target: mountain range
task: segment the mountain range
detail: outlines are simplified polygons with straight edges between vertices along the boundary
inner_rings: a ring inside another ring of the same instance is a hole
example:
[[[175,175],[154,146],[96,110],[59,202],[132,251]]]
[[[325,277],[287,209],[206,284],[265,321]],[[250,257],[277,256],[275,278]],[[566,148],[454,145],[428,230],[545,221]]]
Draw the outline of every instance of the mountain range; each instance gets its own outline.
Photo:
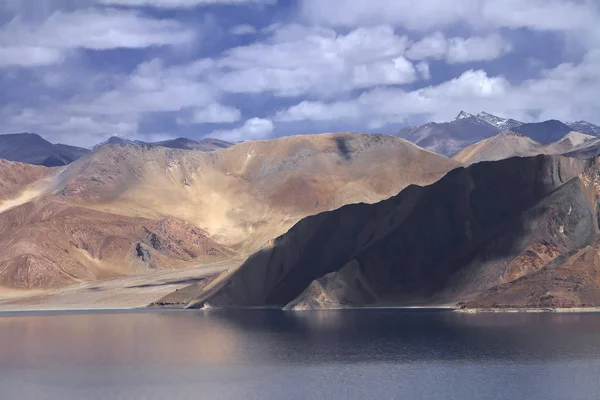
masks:
[[[5,176],[11,186],[0,200],[0,287],[45,290],[82,282],[193,267],[245,258],[288,229],[303,217],[356,202],[373,203],[389,197],[410,184],[426,184],[434,182],[459,163],[427,151],[401,139],[386,135],[346,133],[296,136],[264,141],[245,142],[213,152],[190,151],[135,143],[113,143],[100,146],[64,168],[48,168],[5,161],[0,167],[0,177]]]
[[[453,121],[441,123],[432,122],[419,126],[409,126],[398,131],[394,135],[410,141],[420,146],[445,156],[452,156],[471,144],[490,138],[503,131],[510,131],[522,134],[540,143],[549,143],[557,141],[571,131],[575,131],[592,136],[600,136],[600,127],[584,121],[580,121],[566,124],[556,120],[531,123],[525,123],[512,119],[506,119],[484,112],[474,115],[461,111]]]
[[[301,135],[231,144],[211,138],[198,141],[183,138],[151,143],[114,137],[88,150],[52,144],[35,134],[0,135],[0,143],[12,143],[11,154],[49,166],[0,159],[0,306],[44,303],[56,308],[63,304],[91,307],[107,305],[194,307],[269,306],[295,310],[365,306],[441,305],[466,309],[515,307],[552,308],[600,305],[600,284],[596,284],[597,249],[600,238],[598,204],[600,181],[600,137],[572,130],[575,126],[593,133],[594,125],[579,121],[571,126],[554,120],[527,124],[486,113],[475,115],[461,112],[454,121],[414,129],[414,141],[443,139],[445,144],[471,141],[474,130],[484,138],[465,146],[449,158],[392,135],[353,133]],[[93,304],[81,302],[93,297]]]
[[[0,159],[50,167],[60,166],[69,164],[88,153],[89,149],[62,144],[54,144],[35,133],[0,134]],[[135,144],[201,151],[210,151],[230,147],[232,143],[216,139],[208,138],[196,141],[187,138],[183,138],[154,142],[132,141],[121,137],[113,136],[106,141],[95,146],[94,148],[106,144],[120,144],[131,143]]]

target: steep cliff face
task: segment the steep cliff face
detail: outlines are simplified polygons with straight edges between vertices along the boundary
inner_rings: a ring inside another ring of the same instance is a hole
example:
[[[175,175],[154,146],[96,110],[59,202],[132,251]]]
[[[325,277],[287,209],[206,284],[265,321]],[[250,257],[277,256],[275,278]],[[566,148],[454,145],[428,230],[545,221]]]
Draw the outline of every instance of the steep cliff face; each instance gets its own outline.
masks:
[[[560,254],[579,248],[589,243],[596,231],[595,198],[578,177],[587,170],[596,169],[595,162],[549,156],[540,156],[531,158],[516,158],[495,162],[485,162],[452,171],[439,181],[427,187],[410,186],[392,198],[375,204],[356,204],[303,219],[286,233],[252,256],[234,273],[222,281],[221,287],[203,293],[192,302],[192,306],[284,306],[291,302],[290,308],[300,303],[304,309],[320,302],[311,302],[305,291],[312,284],[313,295],[343,300],[352,299],[361,291],[371,296],[363,296],[363,303],[399,305],[456,302],[530,272],[524,257],[538,257],[537,267]],[[331,290],[322,277],[340,270],[350,262],[356,263],[360,273],[352,274],[342,271],[341,276],[331,276],[325,278],[327,284],[333,278],[339,283]]]

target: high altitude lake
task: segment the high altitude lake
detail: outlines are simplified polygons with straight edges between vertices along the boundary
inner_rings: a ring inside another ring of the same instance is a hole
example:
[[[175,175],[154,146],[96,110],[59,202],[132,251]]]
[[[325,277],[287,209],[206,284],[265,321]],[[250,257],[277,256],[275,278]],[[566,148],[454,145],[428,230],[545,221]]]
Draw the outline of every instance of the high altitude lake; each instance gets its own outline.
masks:
[[[66,314],[1,314],[0,319],[0,399],[262,399],[596,399],[600,397],[600,314],[489,314],[467,315],[448,312],[410,312],[394,310],[358,310],[298,313],[262,310],[238,311],[191,311]]]

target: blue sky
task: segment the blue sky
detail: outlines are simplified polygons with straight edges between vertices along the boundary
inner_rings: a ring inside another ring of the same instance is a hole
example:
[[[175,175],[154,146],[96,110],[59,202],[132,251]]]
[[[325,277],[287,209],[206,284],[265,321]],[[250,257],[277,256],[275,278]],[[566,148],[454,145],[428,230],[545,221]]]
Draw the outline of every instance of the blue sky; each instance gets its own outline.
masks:
[[[262,139],[293,134],[338,131],[394,132],[405,125],[450,120],[462,109],[474,113],[484,110],[502,116],[528,121],[556,118],[566,121],[585,120],[600,124],[600,4],[591,0],[96,0],[0,0],[0,119],[3,133],[34,131],[53,141],[90,147],[114,134],[147,141],[183,136],[197,139],[208,136],[231,140]]]

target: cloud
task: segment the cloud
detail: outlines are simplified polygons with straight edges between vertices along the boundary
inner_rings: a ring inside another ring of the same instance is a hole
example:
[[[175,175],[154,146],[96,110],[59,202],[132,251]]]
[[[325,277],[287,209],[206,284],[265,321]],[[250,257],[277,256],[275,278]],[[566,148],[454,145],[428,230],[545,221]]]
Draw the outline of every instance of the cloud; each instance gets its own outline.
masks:
[[[490,77],[482,70],[468,70],[456,78],[438,85],[427,87],[408,92],[398,89],[376,89],[366,92],[351,100],[332,102],[328,103],[319,101],[314,102],[304,101],[296,105],[280,111],[276,114],[275,119],[283,122],[302,121],[327,121],[348,120],[360,123],[359,127],[367,127],[371,129],[377,129],[391,123],[400,123],[410,116],[427,114],[436,119],[450,118],[457,107],[462,107],[467,102],[471,104],[481,104],[488,99],[497,99],[505,95],[510,85],[503,77]]]
[[[428,63],[424,61],[418,63],[415,67],[421,76],[422,80],[429,80],[431,77],[430,69]]]
[[[144,6],[162,8],[191,8],[200,6],[217,5],[233,5],[256,4],[263,4],[272,5],[277,3],[277,0],[99,0],[99,3],[110,5],[133,6]]]
[[[403,57],[408,41],[406,37],[396,35],[391,27],[360,28],[341,35],[330,29],[311,28],[298,25],[290,25],[277,28],[268,40],[228,50],[218,64],[224,71],[218,81],[219,85],[226,91],[237,93],[254,93],[271,92],[278,96],[298,96],[304,94],[328,96],[358,88],[366,88],[378,85],[406,84],[415,81],[417,77],[412,63]]]
[[[104,10],[88,9],[65,13],[59,10],[40,24],[28,23],[17,17],[0,29],[0,65],[28,67],[42,65],[48,65],[62,62],[69,51],[77,49],[103,50],[125,48],[143,48],[158,46],[182,44],[192,40],[193,33],[178,22],[170,19],[159,20],[145,17],[138,13],[131,11],[108,9]]]
[[[408,118],[417,118],[427,121],[446,121],[452,119],[457,112],[462,109],[473,112],[486,111],[526,121],[551,119],[574,120],[586,120],[598,123],[600,108],[597,104],[597,95],[600,91],[600,49],[588,53],[580,63],[565,63],[544,71],[538,77],[526,80],[517,84],[512,84],[501,76],[491,76],[482,70],[467,70],[459,76],[443,83],[410,91],[389,88],[385,89],[373,89],[349,100],[325,102],[321,101],[304,101],[275,113],[275,120],[285,122],[342,122],[353,125],[357,129],[380,129],[386,126],[403,124]]]
[[[598,5],[592,1],[554,0],[455,0],[451,1],[443,0],[414,1],[410,0],[371,0],[367,2],[351,0],[301,0],[301,13],[314,23],[336,26],[370,26],[384,24],[404,27],[412,30],[421,31],[448,27],[458,23],[466,23],[473,27],[489,29],[500,28],[527,28],[535,30],[548,30],[565,31],[595,26],[593,22],[598,20]]]
[[[244,35],[251,35],[256,33],[257,29],[252,25],[246,24],[241,24],[243,25],[238,25],[232,28],[231,28],[229,32],[233,35],[241,36]]]
[[[230,130],[216,130],[207,136],[233,142],[249,140],[264,139],[269,137],[273,134],[274,128],[274,124],[270,119],[256,118],[250,118],[241,127]]]
[[[184,125],[189,125],[211,123],[230,123],[237,122],[241,117],[241,111],[234,107],[225,106],[218,103],[214,103],[204,108],[195,109],[190,118],[178,118],[177,123]]]
[[[437,32],[432,35],[423,38],[410,46],[406,53],[407,57],[414,60],[419,60],[434,59],[439,60],[444,59],[449,63],[462,63],[478,61],[489,61],[500,57],[511,50],[512,46],[499,36],[495,34],[484,37],[472,37],[468,38],[456,37],[447,39],[442,32]]]
[[[17,47],[11,46],[2,46],[0,49],[0,68],[11,66],[31,67],[49,65],[61,63],[65,57],[63,50],[34,46]]]

